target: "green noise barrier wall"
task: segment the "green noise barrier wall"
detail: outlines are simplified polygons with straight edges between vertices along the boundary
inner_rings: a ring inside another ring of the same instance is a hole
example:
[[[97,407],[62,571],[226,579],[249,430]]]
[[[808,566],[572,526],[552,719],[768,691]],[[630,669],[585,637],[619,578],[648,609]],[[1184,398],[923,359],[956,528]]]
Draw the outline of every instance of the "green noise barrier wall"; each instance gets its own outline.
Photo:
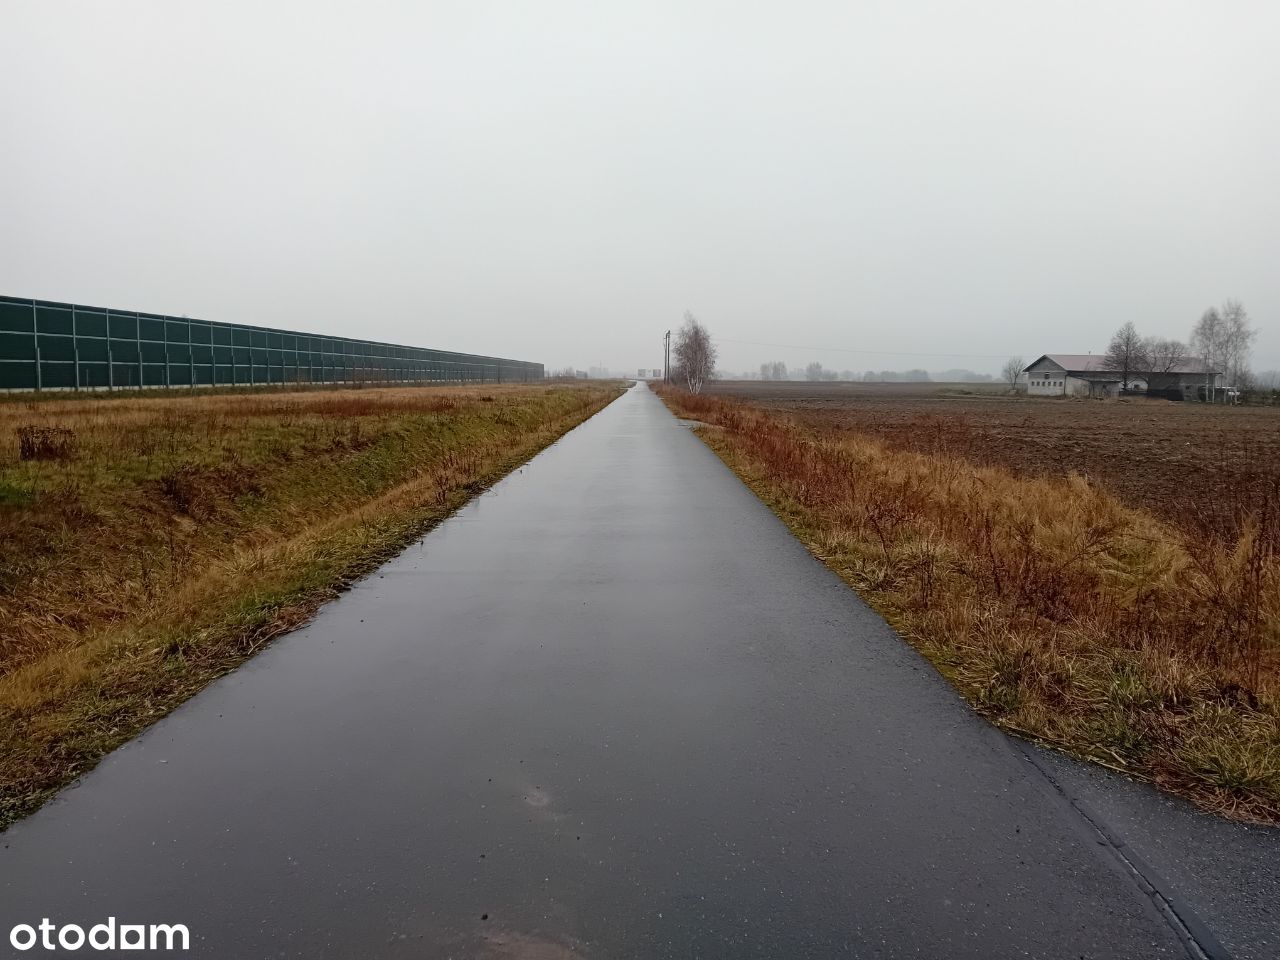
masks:
[[[544,378],[543,364],[276,329],[55,302],[0,296],[0,390],[94,389],[332,383],[391,383],[535,382]]]

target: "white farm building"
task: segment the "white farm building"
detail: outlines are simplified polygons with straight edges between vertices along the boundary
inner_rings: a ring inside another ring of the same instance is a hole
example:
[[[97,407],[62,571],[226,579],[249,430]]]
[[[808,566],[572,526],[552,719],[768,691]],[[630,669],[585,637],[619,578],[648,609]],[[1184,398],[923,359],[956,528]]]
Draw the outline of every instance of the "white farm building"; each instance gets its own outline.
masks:
[[[1025,385],[1030,396],[1073,396],[1100,397],[1117,396],[1121,391],[1123,378],[1119,371],[1107,367],[1105,355],[1050,354],[1042,356],[1024,369]],[[1211,388],[1215,392],[1223,386],[1221,373],[1208,370],[1200,358],[1190,358],[1157,371],[1129,371],[1128,391],[1163,396],[1173,399],[1204,399]]]

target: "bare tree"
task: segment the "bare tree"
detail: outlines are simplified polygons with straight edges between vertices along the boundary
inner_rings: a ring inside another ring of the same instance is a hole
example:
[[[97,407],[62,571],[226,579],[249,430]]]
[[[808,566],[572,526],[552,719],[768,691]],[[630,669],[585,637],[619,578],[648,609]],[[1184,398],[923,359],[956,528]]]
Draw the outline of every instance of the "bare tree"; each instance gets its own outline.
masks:
[[[1145,350],[1145,342],[1131,321],[1126,323],[1113,335],[1101,368],[1121,374],[1121,393],[1128,393],[1131,376],[1137,373],[1147,373],[1150,365]]]
[[[1280,370],[1267,370],[1253,376],[1253,394],[1256,399],[1264,399],[1269,403],[1273,403],[1280,398]]]
[[[1151,373],[1158,374],[1171,374],[1185,365],[1190,358],[1190,350],[1187,345],[1178,340],[1153,337],[1145,340],[1143,344],[1143,351]]]
[[[1225,326],[1221,315],[1216,307],[1209,307],[1202,315],[1193,328],[1190,340],[1192,348],[1199,356],[1205,368],[1206,386],[1206,399],[1210,402],[1214,401],[1213,375],[1216,369],[1221,367],[1225,336]]]
[[[760,366],[760,375],[762,380],[772,380],[779,381],[788,379],[787,368],[785,363],[781,361],[764,362]]]
[[[1002,378],[1009,384],[1011,391],[1017,391],[1021,375],[1026,365],[1022,356],[1016,356],[1008,359],[1005,363],[1002,369]]]
[[[811,381],[819,381],[823,379],[823,368],[820,362],[813,361],[806,366],[805,373],[806,380]]]
[[[1231,298],[1224,302],[1221,311],[1223,327],[1223,346],[1222,357],[1224,369],[1229,385],[1243,388],[1249,379],[1249,365],[1253,341],[1258,336],[1242,303]]]
[[[677,334],[673,352],[677,381],[683,381],[690,392],[695,394],[700,393],[705,383],[713,377],[715,369],[716,348],[708,331],[690,312],[686,312],[683,323]]]
[[[1252,345],[1257,333],[1242,303],[1228,298],[1220,308],[1211,307],[1205,311],[1193,329],[1191,339],[1192,347],[1203,359],[1206,369],[1206,393],[1208,399],[1214,400],[1213,373],[1223,373],[1230,386],[1237,386],[1247,378]]]

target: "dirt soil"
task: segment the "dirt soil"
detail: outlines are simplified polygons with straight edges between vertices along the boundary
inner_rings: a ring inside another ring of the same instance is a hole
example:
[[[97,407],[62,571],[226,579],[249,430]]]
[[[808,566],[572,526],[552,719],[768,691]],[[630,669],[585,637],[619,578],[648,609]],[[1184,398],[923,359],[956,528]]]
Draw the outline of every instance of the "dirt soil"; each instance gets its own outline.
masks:
[[[1280,495],[1280,407],[1230,407],[1137,398],[1121,400],[1013,398],[988,383],[946,385],[724,381],[714,384],[712,393],[742,397],[767,408],[788,412],[815,428],[853,431],[876,436],[894,448],[961,456],[972,462],[1002,466],[1020,475],[1063,475],[1073,471],[1105,485],[1125,502],[1145,508],[1190,531],[1236,536],[1243,511],[1274,515]]]

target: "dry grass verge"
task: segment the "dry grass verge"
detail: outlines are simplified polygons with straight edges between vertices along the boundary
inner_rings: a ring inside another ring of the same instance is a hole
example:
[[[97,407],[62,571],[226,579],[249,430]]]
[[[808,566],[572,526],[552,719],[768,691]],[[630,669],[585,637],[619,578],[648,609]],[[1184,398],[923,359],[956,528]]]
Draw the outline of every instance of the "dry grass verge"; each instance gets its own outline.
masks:
[[[1280,823],[1280,503],[1265,501],[1238,519],[1239,536],[1229,540],[1176,528],[1079,478],[1028,477],[954,456],[891,449],[875,439],[844,430],[824,432],[782,414],[736,401],[667,392],[666,399],[676,412],[723,429],[702,432],[703,439],[787,522],[795,533],[935,664],[975,707],[1002,727],[1154,782],[1225,816]]]
[[[590,385],[413,388],[250,394],[17,401],[0,404],[0,815],[0,828],[34,809],[52,792],[281,632],[297,627],[338,590],[394,554],[477,492],[601,408],[621,392],[620,385]]]
[[[1139,397],[1108,400],[947,395],[941,387],[931,385],[720,381],[711,386],[714,395],[746,399],[758,407],[788,414],[801,424],[823,434],[842,431],[873,437],[892,449],[962,458],[978,465],[998,467],[1019,476],[1063,476],[1078,472],[1103,485],[1124,503],[1149,512],[1173,526],[1234,540],[1242,534],[1237,521],[1280,497],[1280,408],[1173,402]]]

